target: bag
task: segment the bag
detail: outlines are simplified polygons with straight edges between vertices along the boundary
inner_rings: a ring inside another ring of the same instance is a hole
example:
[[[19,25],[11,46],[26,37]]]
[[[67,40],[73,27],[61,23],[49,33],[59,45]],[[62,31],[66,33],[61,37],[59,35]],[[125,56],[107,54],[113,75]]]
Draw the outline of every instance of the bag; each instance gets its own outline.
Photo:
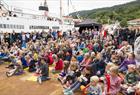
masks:
[[[64,95],[74,95],[72,90],[66,89],[64,91]]]

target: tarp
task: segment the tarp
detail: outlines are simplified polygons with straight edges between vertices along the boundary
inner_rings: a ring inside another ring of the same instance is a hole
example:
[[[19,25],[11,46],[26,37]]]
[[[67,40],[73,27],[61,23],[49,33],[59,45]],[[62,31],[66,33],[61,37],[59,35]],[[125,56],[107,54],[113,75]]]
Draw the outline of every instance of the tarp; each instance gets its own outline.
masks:
[[[97,21],[93,19],[87,19],[85,20],[80,23],[74,26],[77,27],[86,27],[89,26],[87,27],[95,26],[99,26],[97,27],[103,26],[101,24],[97,23]]]

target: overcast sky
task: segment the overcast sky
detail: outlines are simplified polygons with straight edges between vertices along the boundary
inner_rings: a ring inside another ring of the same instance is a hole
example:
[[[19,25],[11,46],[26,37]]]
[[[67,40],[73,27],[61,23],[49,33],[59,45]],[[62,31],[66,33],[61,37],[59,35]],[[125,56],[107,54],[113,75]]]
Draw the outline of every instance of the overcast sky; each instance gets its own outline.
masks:
[[[70,0],[72,1],[72,5],[70,2],[69,12],[72,12],[82,10],[87,10],[99,8],[106,7],[110,7],[116,5],[122,4],[133,1],[135,0]],[[32,13],[38,13],[37,10],[38,12],[38,7],[41,3],[42,1],[42,4],[44,0],[2,0],[5,1],[8,5],[12,6],[22,8],[24,12],[31,12],[32,9]],[[49,9],[51,15],[55,16],[59,16],[60,10],[59,12],[60,6],[60,0],[47,0],[48,5]],[[62,0],[63,4],[62,2],[63,8],[63,15],[67,15],[68,13],[68,5],[67,1],[69,0]],[[26,10],[29,9],[31,10]],[[26,9],[23,9],[24,8]],[[36,11],[33,11],[34,10]]]

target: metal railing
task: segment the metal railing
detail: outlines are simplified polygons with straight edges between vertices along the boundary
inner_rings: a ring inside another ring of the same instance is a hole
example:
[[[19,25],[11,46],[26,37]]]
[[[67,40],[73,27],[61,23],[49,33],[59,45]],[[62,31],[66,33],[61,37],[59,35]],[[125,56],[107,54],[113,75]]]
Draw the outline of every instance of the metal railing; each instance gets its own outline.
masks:
[[[9,10],[9,6],[5,1],[1,0],[0,0],[0,6],[1,6],[7,10]]]

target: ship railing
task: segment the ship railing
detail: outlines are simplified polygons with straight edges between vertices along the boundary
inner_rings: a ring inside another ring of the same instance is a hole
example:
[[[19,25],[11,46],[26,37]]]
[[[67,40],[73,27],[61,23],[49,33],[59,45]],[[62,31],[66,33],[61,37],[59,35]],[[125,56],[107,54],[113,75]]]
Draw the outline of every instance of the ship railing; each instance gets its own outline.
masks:
[[[8,12],[9,10],[9,5],[5,2],[2,0],[0,0],[0,6],[4,7]]]
[[[15,17],[27,19],[31,19],[42,20],[53,21],[57,21],[55,22],[59,21],[54,18],[52,17],[47,17],[42,15],[38,15],[26,13],[16,12],[12,12],[13,15],[16,15]],[[14,17],[15,16],[13,16],[13,17]]]

